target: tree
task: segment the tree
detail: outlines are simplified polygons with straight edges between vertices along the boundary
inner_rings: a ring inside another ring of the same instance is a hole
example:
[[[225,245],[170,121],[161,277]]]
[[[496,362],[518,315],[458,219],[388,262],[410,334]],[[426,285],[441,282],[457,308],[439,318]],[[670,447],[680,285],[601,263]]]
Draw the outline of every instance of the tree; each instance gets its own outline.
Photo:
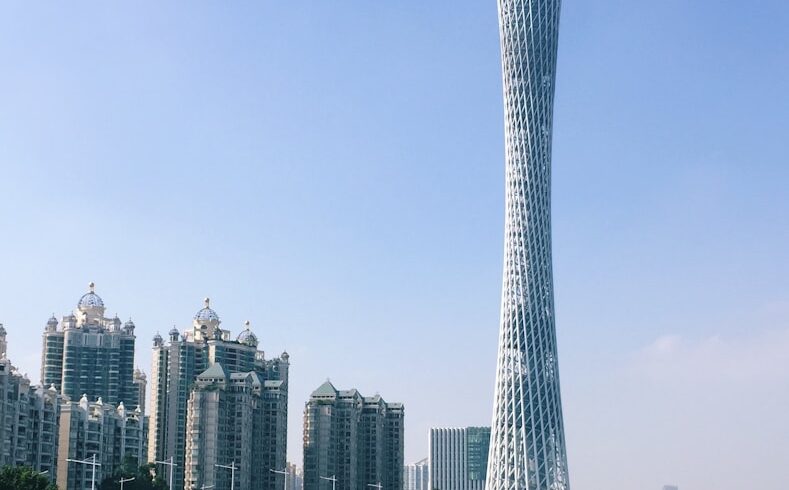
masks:
[[[42,475],[31,467],[23,466],[16,467],[6,466],[0,472],[0,490],[57,490],[57,486],[46,477]]]
[[[165,482],[160,478],[155,475],[155,465],[149,464],[137,467],[135,459],[127,457],[122,464],[113,475],[104,479],[99,486],[99,490],[120,490],[119,479],[135,478],[135,479],[124,484],[123,490],[167,490],[168,488]]]

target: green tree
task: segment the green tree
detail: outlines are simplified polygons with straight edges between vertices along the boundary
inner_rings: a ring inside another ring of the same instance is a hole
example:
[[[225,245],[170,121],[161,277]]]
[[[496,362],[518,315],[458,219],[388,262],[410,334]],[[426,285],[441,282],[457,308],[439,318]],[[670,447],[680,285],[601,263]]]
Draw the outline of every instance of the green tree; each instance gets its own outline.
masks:
[[[135,480],[124,483],[123,490],[168,490],[166,483],[155,475],[155,465],[149,464],[137,467],[135,459],[127,457],[122,464],[113,475],[104,479],[99,486],[99,490],[120,490],[119,480],[122,478],[126,479],[131,478]]]
[[[57,486],[53,483],[45,476],[41,475],[31,467],[23,466],[16,467],[6,466],[0,472],[0,490],[57,490]]]

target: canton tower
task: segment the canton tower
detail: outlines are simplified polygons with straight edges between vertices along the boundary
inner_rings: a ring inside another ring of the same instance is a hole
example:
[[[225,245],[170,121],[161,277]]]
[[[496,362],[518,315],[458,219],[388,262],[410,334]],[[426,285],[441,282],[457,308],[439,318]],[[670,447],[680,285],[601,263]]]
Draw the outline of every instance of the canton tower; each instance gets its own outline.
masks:
[[[486,490],[569,490],[569,485],[561,402],[554,313],[551,243],[551,150],[553,105],[560,6],[560,0],[498,0],[503,79],[505,127],[506,187],[505,242],[500,328],[493,416],[486,486]]]

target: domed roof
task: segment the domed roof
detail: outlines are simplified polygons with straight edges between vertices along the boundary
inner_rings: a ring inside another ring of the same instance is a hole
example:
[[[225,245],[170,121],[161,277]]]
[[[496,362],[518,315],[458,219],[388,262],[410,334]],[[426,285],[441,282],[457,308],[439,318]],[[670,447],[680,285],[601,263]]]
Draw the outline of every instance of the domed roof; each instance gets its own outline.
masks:
[[[90,308],[104,308],[104,304],[102,299],[95,293],[95,285],[92,281],[89,285],[90,291],[82,296],[79,301],[77,306],[80,311]]]
[[[135,326],[134,322],[130,319],[124,323],[124,327],[134,329],[135,327]]]
[[[47,322],[47,325],[50,325],[57,326],[58,322],[54,315],[50,317]]]
[[[7,332],[6,331],[2,323],[0,323],[0,335],[6,335]]]
[[[213,322],[219,323],[220,320],[216,312],[209,307],[210,303],[210,299],[205,297],[204,302],[204,307],[195,314],[194,320],[198,322],[202,322],[206,323]]]
[[[169,335],[172,336],[178,336],[179,334],[178,328],[174,327],[169,331]]]
[[[160,335],[158,331],[153,338],[153,341],[156,343],[162,343],[163,341],[163,339],[161,335]]]
[[[237,341],[240,343],[256,347],[258,344],[258,340],[255,334],[251,331],[250,326],[250,322],[246,320],[245,325],[246,329],[242,331],[237,338]]]

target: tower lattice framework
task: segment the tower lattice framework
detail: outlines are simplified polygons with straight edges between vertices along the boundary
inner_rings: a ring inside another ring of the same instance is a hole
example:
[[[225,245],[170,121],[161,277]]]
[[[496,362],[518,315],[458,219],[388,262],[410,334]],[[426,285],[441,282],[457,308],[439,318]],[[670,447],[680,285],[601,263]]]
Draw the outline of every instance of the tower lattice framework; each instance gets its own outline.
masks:
[[[493,417],[486,490],[569,490],[561,401],[554,315],[551,239],[551,151],[553,108],[560,6],[560,0],[498,0],[502,60],[505,124],[506,184],[505,245],[500,329]]]

